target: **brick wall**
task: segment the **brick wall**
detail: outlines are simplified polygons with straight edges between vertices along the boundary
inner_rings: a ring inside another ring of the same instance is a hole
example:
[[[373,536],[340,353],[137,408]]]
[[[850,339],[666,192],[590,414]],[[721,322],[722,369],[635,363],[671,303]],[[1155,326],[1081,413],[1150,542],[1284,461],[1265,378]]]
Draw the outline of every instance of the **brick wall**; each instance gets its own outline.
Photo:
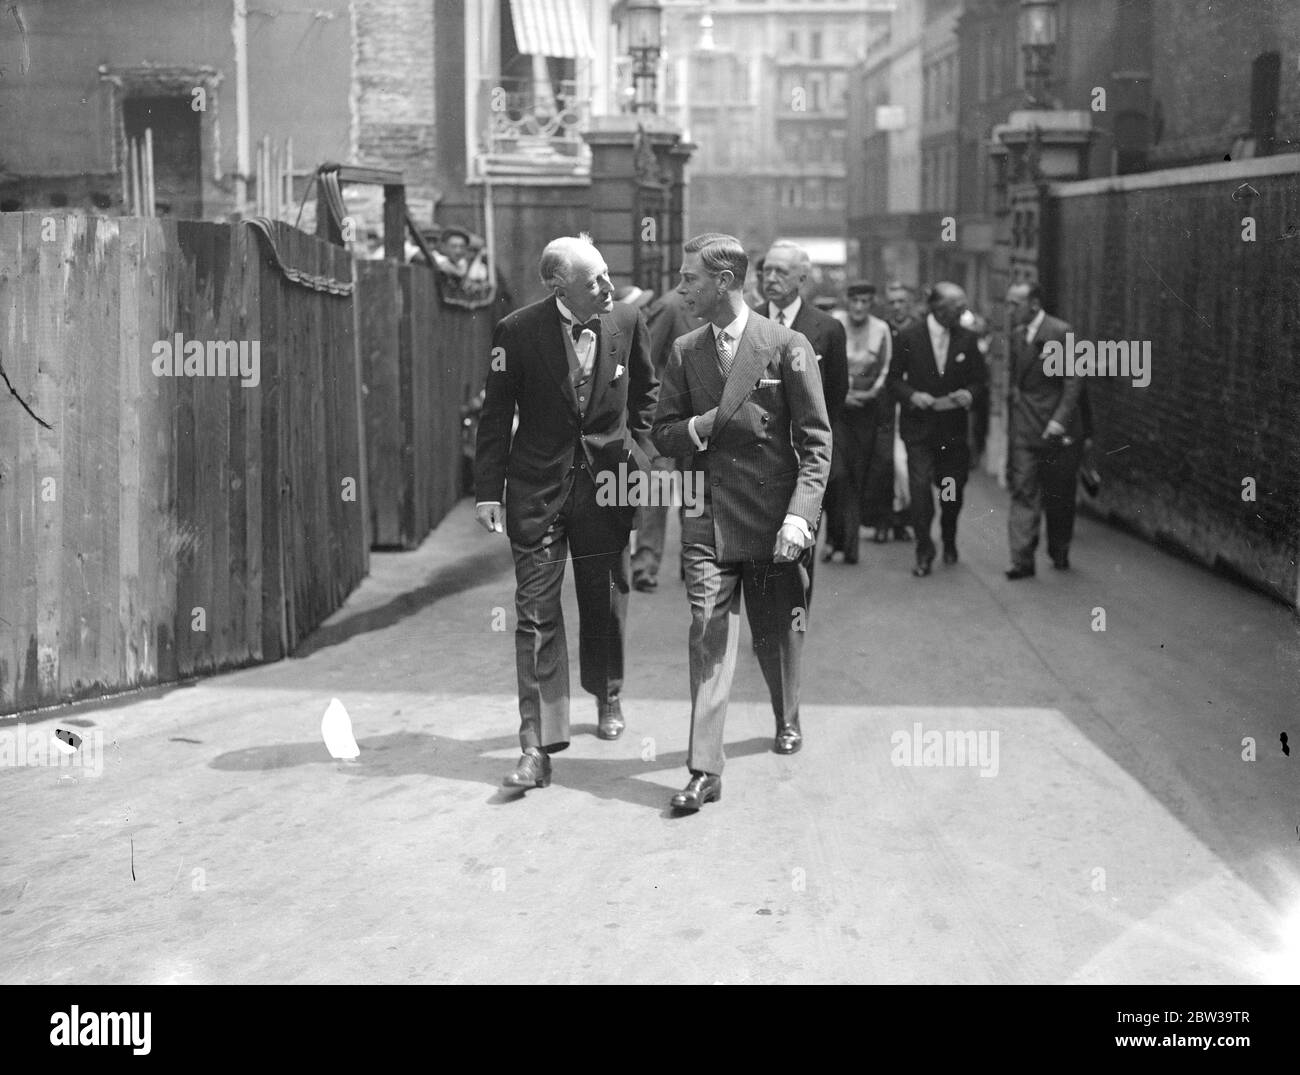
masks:
[[[434,4],[427,0],[368,0],[355,6],[354,101],[358,163],[401,170],[406,178],[408,203],[417,222],[426,223],[431,219],[435,192],[435,27]]]
[[[1053,203],[1059,263],[1042,267],[1057,298],[1053,311],[1072,323],[1077,336],[1098,340],[1146,340],[1152,342],[1151,382],[1141,388],[1122,378],[1091,378],[1087,381],[1095,415],[1096,445],[1104,482],[1099,507],[1150,537],[1169,541],[1199,558],[1227,568],[1290,603],[1296,602],[1300,499],[1300,320],[1294,287],[1300,276],[1300,239],[1284,240],[1288,225],[1300,220],[1300,154],[1058,187]],[[1241,219],[1249,213],[1257,220],[1258,242],[1243,242]],[[1248,204],[1235,201],[1230,195],[1246,181],[1261,194]],[[1255,500],[1242,499],[1245,478],[1254,478]]]
[[[1281,78],[1277,135],[1278,152],[1300,148],[1300,5],[1293,0],[1237,0],[1231,4],[1215,0],[1154,0],[1153,88],[1163,119],[1163,136],[1154,148],[1152,165],[1219,160],[1230,150],[1234,139],[1250,127],[1251,63],[1259,54],[1270,51],[1281,52]]]

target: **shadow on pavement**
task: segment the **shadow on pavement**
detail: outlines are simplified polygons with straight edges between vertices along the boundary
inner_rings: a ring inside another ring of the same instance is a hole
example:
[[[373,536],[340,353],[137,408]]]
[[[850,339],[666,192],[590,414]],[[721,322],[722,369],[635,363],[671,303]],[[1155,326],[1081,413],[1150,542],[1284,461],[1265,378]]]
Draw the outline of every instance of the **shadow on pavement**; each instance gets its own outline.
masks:
[[[263,771],[309,765],[333,766],[353,777],[391,779],[409,775],[432,776],[479,783],[495,789],[487,803],[504,806],[518,801],[528,793],[502,790],[501,783],[515,761],[489,755],[518,746],[515,734],[466,741],[439,735],[405,731],[357,740],[362,756],[355,762],[334,761],[320,742],[302,742],[253,747],[217,755],[208,766],[221,771]],[[675,770],[683,787],[688,779],[685,751],[669,752],[648,763],[639,758],[577,758],[563,751],[553,755],[554,785],[585,792],[599,798],[619,800],[674,816],[667,803],[679,786],[668,787],[639,778],[658,771]],[[756,737],[726,745],[729,759],[770,752],[771,739]]]

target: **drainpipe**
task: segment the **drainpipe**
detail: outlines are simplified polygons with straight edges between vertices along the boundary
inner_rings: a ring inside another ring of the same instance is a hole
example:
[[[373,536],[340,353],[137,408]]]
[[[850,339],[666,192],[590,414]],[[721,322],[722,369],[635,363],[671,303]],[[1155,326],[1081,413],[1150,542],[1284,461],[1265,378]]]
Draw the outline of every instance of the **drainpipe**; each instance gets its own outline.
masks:
[[[236,161],[235,194],[236,210],[241,216],[245,213],[248,200],[248,181],[251,164],[250,159],[248,86],[247,23],[247,0],[233,0],[232,33],[234,48],[235,82],[235,121]]]

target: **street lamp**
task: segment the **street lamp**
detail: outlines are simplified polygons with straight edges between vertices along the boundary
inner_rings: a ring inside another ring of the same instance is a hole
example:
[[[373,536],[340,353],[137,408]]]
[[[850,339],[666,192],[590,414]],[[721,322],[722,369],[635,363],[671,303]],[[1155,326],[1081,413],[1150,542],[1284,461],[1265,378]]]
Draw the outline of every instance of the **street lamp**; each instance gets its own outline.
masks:
[[[1021,0],[1019,15],[1019,39],[1024,58],[1026,97],[1031,108],[1045,109],[1053,106],[1046,94],[1058,38],[1059,17],[1057,0]]]
[[[657,111],[657,67],[662,45],[662,29],[661,25],[662,5],[656,0],[629,0],[624,8],[630,53],[633,61],[634,113],[653,113]]]

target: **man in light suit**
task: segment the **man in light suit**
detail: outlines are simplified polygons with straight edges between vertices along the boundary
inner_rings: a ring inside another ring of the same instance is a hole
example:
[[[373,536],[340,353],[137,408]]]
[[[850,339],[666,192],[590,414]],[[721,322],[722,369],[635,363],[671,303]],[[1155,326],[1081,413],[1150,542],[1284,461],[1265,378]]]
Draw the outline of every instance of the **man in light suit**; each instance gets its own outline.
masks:
[[[924,321],[900,332],[887,383],[901,405],[900,434],[907,451],[912,521],[916,542],[916,563],[912,574],[921,578],[930,575],[935,549],[931,531],[934,514],[933,486],[939,489],[941,532],[945,565],[958,562],[956,541],[957,523],[969,470],[969,411],[987,385],[986,370],[976,336],[959,324],[967,305],[965,292],[955,283],[937,283],[929,295],[929,312]]]
[[[1011,564],[1005,575],[1012,581],[1034,576],[1041,517],[1046,516],[1047,550],[1055,569],[1066,570],[1075,517],[1077,473],[1080,465],[1085,431],[1079,404],[1084,382],[1077,376],[1049,376],[1044,372],[1043,349],[1048,340],[1064,343],[1071,326],[1045,312],[1038,283],[1020,283],[1009,288],[1006,299],[1012,325],[1009,412],[1010,419],[1008,469],[1011,503],[1008,526]]]
[[[742,597],[776,719],[775,752],[789,755],[800,749],[800,659],[807,616],[808,570],[830,464],[831,431],[813,346],[798,332],[778,326],[747,306],[742,295],[748,258],[736,237],[713,233],[686,242],[678,290],[689,309],[709,322],[675,341],[665,372],[652,439],[663,454],[679,457],[694,453],[694,466],[703,473],[703,513],[683,519],[683,554],[692,620],[688,639],[691,713],[688,785],[671,800],[675,809],[692,811],[720,797],[725,717],[736,658]]]
[[[496,326],[476,446],[475,479],[478,521],[490,532],[507,532],[515,562],[517,624],[515,640],[523,757],[504,785],[514,788],[546,787],[551,780],[551,755],[569,744],[569,673],[561,594],[566,558],[572,553],[579,614],[581,684],[597,701],[599,738],[617,739],[625,727],[619,698],[623,679],[623,643],[629,587],[628,537],[636,522],[631,496],[607,495],[637,469],[648,470],[652,450],[649,435],[657,394],[645,321],[634,308],[612,302],[613,287],[603,258],[586,236],[555,239],[544,249],[539,268],[541,279],[554,290],[552,297],[511,313]],[[510,435],[516,406],[520,417],[517,433]]]

